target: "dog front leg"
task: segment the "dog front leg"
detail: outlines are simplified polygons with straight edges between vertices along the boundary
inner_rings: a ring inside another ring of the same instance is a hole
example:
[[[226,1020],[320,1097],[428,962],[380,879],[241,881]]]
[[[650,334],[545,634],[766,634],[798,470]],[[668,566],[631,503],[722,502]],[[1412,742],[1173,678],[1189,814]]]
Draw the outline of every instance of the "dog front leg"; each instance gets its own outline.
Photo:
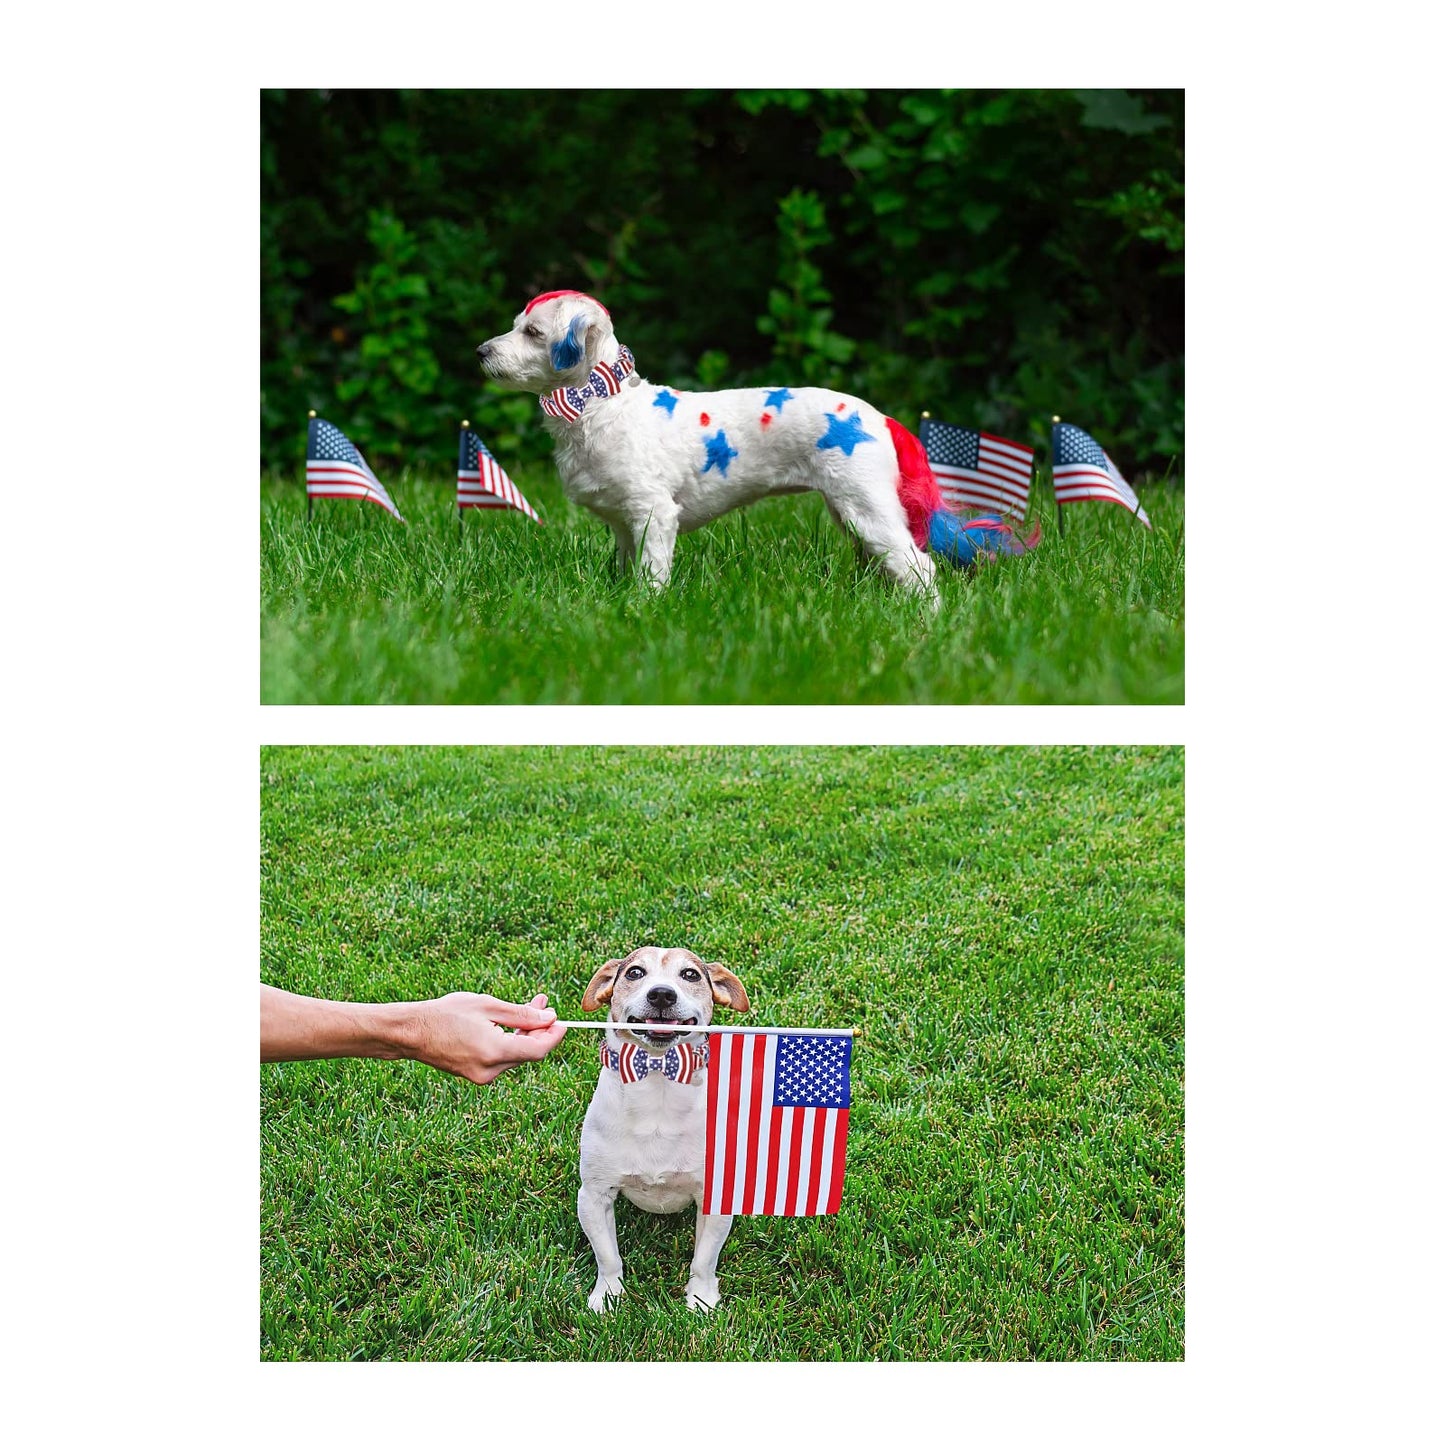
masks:
[[[695,1250],[685,1297],[689,1309],[711,1309],[719,1303],[720,1293],[717,1271],[717,1264],[720,1252],[733,1224],[733,1215],[704,1214],[700,1208],[697,1217]]]
[[[578,1194],[578,1219],[593,1249],[598,1269],[597,1283],[588,1298],[588,1305],[593,1311],[601,1313],[607,1311],[609,1299],[623,1295],[622,1264],[616,1236],[615,1207],[617,1188],[606,1189],[584,1183]]]
[[[631,529],[626,523],[609,523],[616,543],[616,559],[619,576],[626,576],[633,566],[636,551]]]
[[[642,572],[654,589],[661,590],[669,582],[678,531],[679,514],[677,506],[669,500],[656,506],[633,532],[641,557]]]

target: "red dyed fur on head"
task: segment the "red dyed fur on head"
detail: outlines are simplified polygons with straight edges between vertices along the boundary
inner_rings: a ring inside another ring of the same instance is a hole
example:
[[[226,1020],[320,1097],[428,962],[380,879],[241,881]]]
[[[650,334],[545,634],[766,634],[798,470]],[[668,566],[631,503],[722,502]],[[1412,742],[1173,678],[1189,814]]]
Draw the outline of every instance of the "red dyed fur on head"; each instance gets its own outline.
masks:
[[[923,550],[927,549],[930,517],[944,506],[942,494],[929,464],[925,448],[917,437],[891,418],[885,418],[894,445],[898,463],[897,491],[914,541]]]
[[[590,295],[576,290],[565,289],[551,291],[538,295],[528,302],[524,310],[524,314],[528,314],[535,307],[552,299],[565,296],[580,296],[592,301],[610,317],[610,313],[605,306]]]

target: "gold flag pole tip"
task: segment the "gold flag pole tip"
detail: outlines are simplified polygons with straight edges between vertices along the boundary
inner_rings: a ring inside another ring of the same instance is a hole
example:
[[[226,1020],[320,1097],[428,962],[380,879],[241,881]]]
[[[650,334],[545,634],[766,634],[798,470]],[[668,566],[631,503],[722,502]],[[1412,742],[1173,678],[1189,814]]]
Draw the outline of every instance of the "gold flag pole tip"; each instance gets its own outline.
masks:
[[[316,410],[308,410],[308,417],[314,419],[317,415]]]

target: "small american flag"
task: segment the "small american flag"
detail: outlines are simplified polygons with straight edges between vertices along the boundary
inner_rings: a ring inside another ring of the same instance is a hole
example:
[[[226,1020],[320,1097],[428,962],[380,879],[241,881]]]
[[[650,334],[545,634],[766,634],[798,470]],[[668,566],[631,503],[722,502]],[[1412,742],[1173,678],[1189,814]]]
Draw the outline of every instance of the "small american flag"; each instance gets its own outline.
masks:
[[[1055,423],[1052,430],[1053,452],[1053,483],[1056,502],[1060,504],[1096,499],[1114,502],[1127,507],[1152,531],[1152,526],[1135,493],[1103,449],[1087,432],[1070,424]]]
[[[357,498],[371,501],[383,507],[399,520],[405,522],[383,485],[374,475],[359,451],[336,426],[318,417],[310,417],[308,425],[307,448],[307,498]]]
[[[707,1088],[707,1140],[702,1213],[804,1216],[837,1213],[843,1185],[850,1098],[851,1035],[748,1033],[712,1035]]]
[[[460,433],[457,484],[457,508],[511,508],[521,511],[541,525],[540,519],[484,445],[474,430],[464,426]]]
[[[976,507],[999,510],[1020,520],[1026,515],[1033,468],[1033,448],[980,431],[924,418],[920,427],[920,437],[946,502],[954,507]]]

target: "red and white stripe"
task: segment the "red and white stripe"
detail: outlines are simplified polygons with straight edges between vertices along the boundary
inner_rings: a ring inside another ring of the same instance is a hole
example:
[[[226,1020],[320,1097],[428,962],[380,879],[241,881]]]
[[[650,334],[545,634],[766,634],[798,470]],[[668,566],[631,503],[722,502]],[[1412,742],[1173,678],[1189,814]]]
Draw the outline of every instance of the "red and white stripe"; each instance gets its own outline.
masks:
[[[731,1034],[712,1037],[708,1072],[707,1143],[702,1213],[798,1216],[836,1213],[840,1204],[845,1165],[849,1110],[845,1108],[779,1106],[772,1104],[778,1043],[776,1034]]]
[[[520,511],[541,525],[541,520],[504,471],[489,457],[481,456],[479,460],[479,470],[459,470],[457,480],[457,508],[510,508]]]
[[[980,431],[977,469],[941,465],[930,460],[930,466],[940,486],[945,503],[952,507],[976,507],[999,510],[1020,519],[1026,515],[1033,468],[1033,449]]]
[[[571,405],[566,396],[566,388],[562,388],[539,400],[541,407],[546,414],[575,423],[583,413]]]
[[[404,520],[381,483],[364,467],[341,461],[307,460],[307,493],[310,497],[333,498],[350,498],[368,500],[380,505],[399,520]]]
[[[1091,500],[1105,500],[1124,506],[1152,530],[1152,525],[1137,496],[1106,454],[1107,470],[1088,463],[1069,463],[1056,466],[1053,472],[1053,486],[1056,502],[1061,504]]]
[[[675,1082],[688,1084],[698,1070],[700,1060],[705,1060],[705,1053],[686,1043],[682,1043],[675,1046],[679,1061],[678,1073]]]

